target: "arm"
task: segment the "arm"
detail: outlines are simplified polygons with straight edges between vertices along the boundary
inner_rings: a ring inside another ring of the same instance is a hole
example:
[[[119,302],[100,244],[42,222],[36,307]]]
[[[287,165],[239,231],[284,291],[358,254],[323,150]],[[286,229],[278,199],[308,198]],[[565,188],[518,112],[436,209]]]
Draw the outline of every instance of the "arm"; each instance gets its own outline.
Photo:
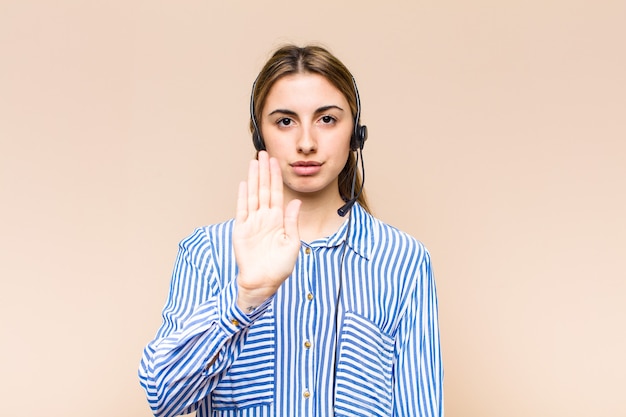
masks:
[[[438,323],[437,300],[435,284],[431,268],[429,255],[426,251],[421,261],[417,273],[418,277],[407,312],[400,329],[395,353],[396,357],[394,393],[394,417],[440,417],[444,415],[443,406],[443,370],[441,356]]]
[[[173,416],[196,409],[196,403],[208,395],[220,381],[221,377],[237,357],[243,348],[248,326],[264,312],[268,303],[264,304],[249,317],[236,306],[237,287],[234,281],[228,283],[221,289],[213,262],[211,243],[203,229],[198,229],[195,233],[181,242],[173,274],[169,297],[163,312],[163,323],[154,340],[148,344],[144,351],[139,370],[140,381],[146,392],[150,406],[156,416]],[[231,323],[234,318],[239,325]]]
[[[266,152],[260,152],[258,161],[251,161],[247,181],[240,185],[237,204],[237,211],[232,237],[238,271],[237,278],[219,289],[221,280],[213,264],[211,243],[201,229],[182,243],[174,271],[169,299],[164,310],[164,323],[155,340],[145,348],[139,371],[140,380],[147,393],[148,400],[156,416],[165,417],[195,410],[198,402],[209,395],[241,352],[245,343],[248,326],[263,314],[276,291],[293,270],[300,246],[300,242],[297,225],[300,201],[294,200],[283,206],[283,184],[280,169],[276,160],[270,159]]]

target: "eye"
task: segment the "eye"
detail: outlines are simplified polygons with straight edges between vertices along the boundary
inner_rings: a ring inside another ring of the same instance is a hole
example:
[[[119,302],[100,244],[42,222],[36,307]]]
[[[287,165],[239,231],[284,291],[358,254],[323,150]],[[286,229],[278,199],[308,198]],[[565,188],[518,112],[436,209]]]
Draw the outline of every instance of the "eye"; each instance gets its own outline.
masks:
[[[323,116],[321,118],[322,123],[326,124],[330,124],[335,122],[336,120],[333,116],[327,115]]]
[[[282,118],[278,120],[277,123],[280,126],[289,126],[292,124],[292,120],[289,118]]]

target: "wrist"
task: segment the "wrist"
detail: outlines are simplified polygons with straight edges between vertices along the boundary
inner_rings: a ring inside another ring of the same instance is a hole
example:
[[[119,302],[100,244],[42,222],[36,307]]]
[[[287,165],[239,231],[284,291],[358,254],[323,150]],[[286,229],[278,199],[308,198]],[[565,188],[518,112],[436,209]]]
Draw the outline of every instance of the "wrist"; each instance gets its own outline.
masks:
[[[266,290],[254,290],[252,291],[239,287],[236,301],[237,307],[247,314],[251,314],[253,312],[276,292],[270,292]]]

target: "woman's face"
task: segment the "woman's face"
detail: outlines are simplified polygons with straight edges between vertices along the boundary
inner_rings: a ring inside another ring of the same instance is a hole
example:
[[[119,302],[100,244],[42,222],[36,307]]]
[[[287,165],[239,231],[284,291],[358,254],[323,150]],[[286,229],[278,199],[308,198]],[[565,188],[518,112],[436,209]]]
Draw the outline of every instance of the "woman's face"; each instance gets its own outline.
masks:
[[[338,176],[347,161],[350,150],[350,140],[353,130],[353,119],[348,101],[342,93],[323,76],[310,73],[300,73],[282,77],[274,83],[270,90],[261,113],[261,131],[269,155],[277,159],[281,167],[286,197],[297,198],[305,198],[316,197],[341,201],[338,189]]]

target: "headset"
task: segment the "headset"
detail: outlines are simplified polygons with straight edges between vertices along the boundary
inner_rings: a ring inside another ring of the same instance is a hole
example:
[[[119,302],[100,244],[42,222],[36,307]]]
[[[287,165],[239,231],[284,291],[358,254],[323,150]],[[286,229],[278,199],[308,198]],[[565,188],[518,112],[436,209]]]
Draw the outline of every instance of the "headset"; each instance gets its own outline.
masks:
[[[358,151],[362,150],[367,139],[368,135],[367,126],[360,124],[361,105],[359,93],[355,79],[352,77],[353,86],[356,98],[356,114],[354,118],[354,128],[350,142],[350,149],[353,151]],[[250,115],[253,126],[252,138],[254,147],[258,151],[267,150],[259,128],[256,117],[254,107],[255,103],[254,98],[254,93],[257,81],[256,79],[253,84],[250,99]]]

